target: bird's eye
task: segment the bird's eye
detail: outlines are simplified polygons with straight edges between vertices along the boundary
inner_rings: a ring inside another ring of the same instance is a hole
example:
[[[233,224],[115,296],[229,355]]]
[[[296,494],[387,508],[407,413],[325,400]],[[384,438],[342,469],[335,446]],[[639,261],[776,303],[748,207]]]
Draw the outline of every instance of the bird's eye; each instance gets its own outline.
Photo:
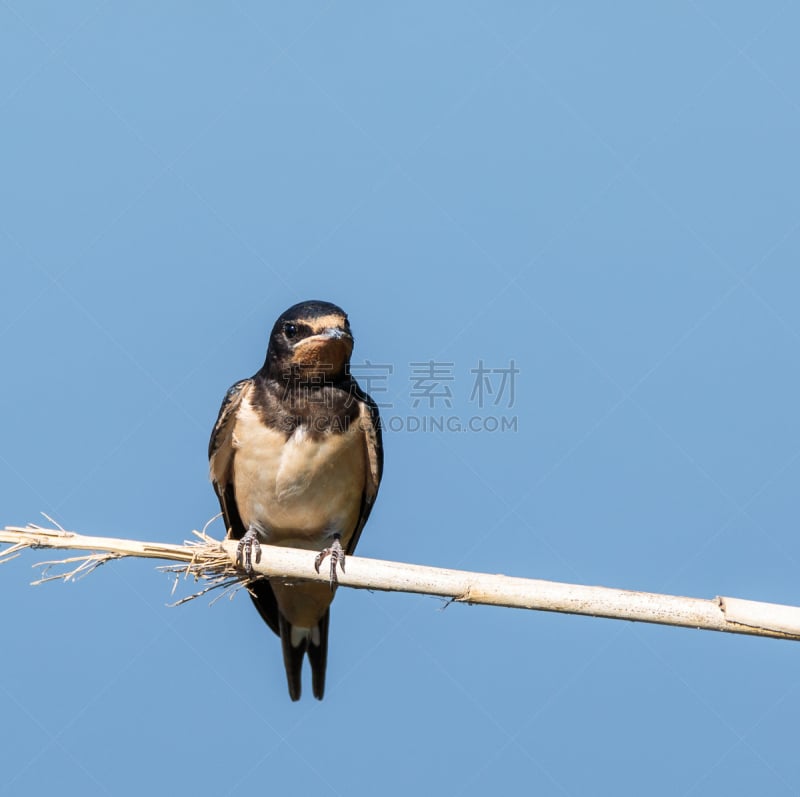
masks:
[[[298,330],[296,324],[286,323],[283,327],[283,331],[285,336],[289,339],[293,339],[297,334]]]

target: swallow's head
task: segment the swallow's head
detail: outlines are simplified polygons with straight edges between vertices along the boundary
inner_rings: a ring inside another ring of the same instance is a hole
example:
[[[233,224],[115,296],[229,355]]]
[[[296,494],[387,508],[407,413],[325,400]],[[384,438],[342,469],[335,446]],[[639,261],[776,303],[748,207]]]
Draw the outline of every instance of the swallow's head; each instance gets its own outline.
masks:
[[[273,376],[285,378],[289,375],[312,377],[323,382],[337,379],[344,375],[353,349],[353,338],[346,313],[338,306],[328,302],[312,300],[299,303],[289,308],[277,319],[271,334],[267,356],[267,364]]]

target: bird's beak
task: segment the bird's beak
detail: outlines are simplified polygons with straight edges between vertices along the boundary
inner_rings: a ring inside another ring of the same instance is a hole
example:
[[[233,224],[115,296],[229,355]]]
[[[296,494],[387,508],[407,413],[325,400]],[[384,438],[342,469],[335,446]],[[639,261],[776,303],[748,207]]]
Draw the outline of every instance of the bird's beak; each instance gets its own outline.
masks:
[[[344,330],[338,327],[330,327],[315,335],[308,339],[318,338],[331,340],[346,339],[352,340],[352,336]]]

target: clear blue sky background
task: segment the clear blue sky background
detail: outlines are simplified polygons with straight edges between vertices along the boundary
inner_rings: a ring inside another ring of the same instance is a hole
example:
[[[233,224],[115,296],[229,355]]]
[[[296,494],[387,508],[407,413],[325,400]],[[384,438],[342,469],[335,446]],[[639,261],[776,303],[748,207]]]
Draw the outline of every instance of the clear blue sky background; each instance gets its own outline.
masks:
[[[34,522],[41,510],[82,532],[181,542],[218,510],[205,463],[208,434],[227,386],[259,368],[274,317],[300,298],[326,298],[347,308],[357,337],[355,359],[393,367],[379,398],[403,428],[387,432],[385,482],[359,550],[363,555],[533,577],[709,597],[719,594],[800,604],[797,483],[800,476],[800,167],[799,10],[790,3],[278,4],[43,2],[0,0],[2,356],[0,491],[3,524]],[[800,706],[800,648],[790,643],[569,616],[442,604],[438,599],[341,590],[334,605],[327,698],[289,703],[276,641],[245,598],[168,609],[171,582],[146,562],[119,562],[74,585],[28,586],[41,551],[2,567],[3,654],[0,658],[0,794],[314,794],[777,795],[800,793],[797,723]],[[516,432],[409,431],[407,417],[517,418]],[[448,365],[451,407],[415,402],[412,362]],[[478,361],[492,369],[519,367],[513,399],[470,401]]]

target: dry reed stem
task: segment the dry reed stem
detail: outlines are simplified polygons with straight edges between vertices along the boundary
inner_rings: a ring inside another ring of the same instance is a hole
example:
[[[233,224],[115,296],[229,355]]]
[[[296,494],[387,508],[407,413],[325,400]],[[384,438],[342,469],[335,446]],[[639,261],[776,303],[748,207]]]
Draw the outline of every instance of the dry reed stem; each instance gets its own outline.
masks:
[[[429,567],[357,557],[347,557],[347,572],[339,575],[340,586],[435,595],[457,602],[570,613],[786,639],[800,640],[800,608],[731,598],[703,599],[571,584]],[[159,569],[175,574],[173,593],[181,576],[204,584],[198,591],[175,602],[176,606],[219,589],[218,600],[250,586],[254,580],[266,576],[289,583],[304,581],[327,581],[326,567],[320,575],[313,570],[314,552],[264,545],[261,561],[249,575],[235,565],[236,541],[216,540],[207,534],[208,523],[203,530],[193,532],[195,538],[183,545],[81,535],[61,529],[38,526],[8,527],[0,531],[0,541],[12,544],[0,554],[0,563],[16,558],[27,548],[82,549],[92,553],[37,564],[44,571],[34,585],[56,580],[73,581],[82,578],[110,560],[131,557],[155,558],[174,562]],[[59,566],[61,572],[49,572]]]

